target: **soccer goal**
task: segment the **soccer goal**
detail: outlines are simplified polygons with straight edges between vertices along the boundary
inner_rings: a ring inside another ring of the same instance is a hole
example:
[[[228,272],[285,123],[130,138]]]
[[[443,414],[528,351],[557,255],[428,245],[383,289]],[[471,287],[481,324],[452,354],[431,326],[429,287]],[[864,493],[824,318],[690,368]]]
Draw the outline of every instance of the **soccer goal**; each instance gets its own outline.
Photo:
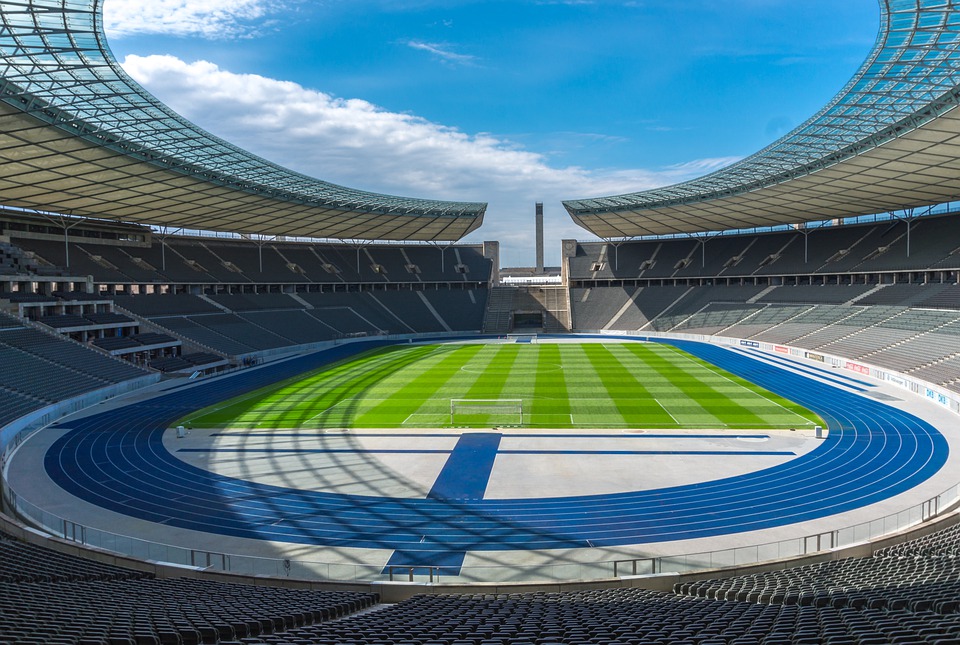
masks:
[[[469,427],[482,426],[520,426],[523,422],[523,406],[522,399],[450,399],[450,422],[452,426],[465,426]]]

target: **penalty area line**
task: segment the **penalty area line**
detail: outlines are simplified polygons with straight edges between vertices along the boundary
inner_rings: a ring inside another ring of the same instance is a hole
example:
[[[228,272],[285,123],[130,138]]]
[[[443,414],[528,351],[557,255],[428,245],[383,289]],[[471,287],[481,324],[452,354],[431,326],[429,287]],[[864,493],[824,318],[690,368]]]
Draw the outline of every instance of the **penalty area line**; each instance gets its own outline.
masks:
[[[797,412],[770,398],[766,393],[766,389],[761,387],[762,391],[758,392],[732,379],[728,376],[722,373],[722,368],[711,364],[703,359],[699,359],[703,363],[702,367],[705,367],[709,371],[741,389],[751,393],[782,409],[791,415],[804,421],[803,425],[813,426],[817,424]],[[678,356],[689,362],[699,365],[701,364],[691,357],[687,356],[678,348],[668,345]],[[769,394],[776,396],[773,392]],[[746,379],[742,379],[748,382],[750,382]]]
[[[323,410],[317,414],[305,420],[304,423],[311,421],[329,412],[343,403],[350,401],[354,401],[356,397],[351,397],[342,399],[331,406]]]
[[[664,412],[668,414],[674,422],[680,427],[682,427],[682,425],[672,413],[661,403],[657,397],[652,397],[653,399]]]

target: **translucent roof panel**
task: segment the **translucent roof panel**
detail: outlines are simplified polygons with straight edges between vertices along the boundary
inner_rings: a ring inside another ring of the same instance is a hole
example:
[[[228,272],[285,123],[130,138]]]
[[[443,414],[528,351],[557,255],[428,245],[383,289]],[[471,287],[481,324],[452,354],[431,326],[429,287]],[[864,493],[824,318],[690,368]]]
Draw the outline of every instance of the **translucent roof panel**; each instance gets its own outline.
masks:
[[[0,1],[0,120],[4,121],[0,134],[0,198],[6,205],[141,223],[246,233],[364,239],[457,240],[481,225],[486,204],[405,198],[360,191],[317,180],[273,164],[209,134],[172,111],[125,74],[108,49],[102,29],[100,0]]]
[[[706,231],[745,226],[786,224],[873,213],[938,203],[960,194],[954,182],[944,186],[935,169],[952,150],[940,149],[935,156],[928,153],[938,144],[949,144],[955,136],[956,123],[932,125],[957,107],[960,82],[960,4],[945,0],[880,0],[881,28],[875,47],[855,75],[826,107],[790,133],[759,152],[739,162],[698,179],[663,188],[616,196],[564,201],[564,206],[578,224],[602,237],[627,237],[651,234]],[[864,186],[865,165],[851,161],[859,157],[881,165],[890,160],[881,149],[889,148],[899,164]],[[819,177],[827,168],[832,170],[821,183]],[[876,193],[887,193],[881,200]]]

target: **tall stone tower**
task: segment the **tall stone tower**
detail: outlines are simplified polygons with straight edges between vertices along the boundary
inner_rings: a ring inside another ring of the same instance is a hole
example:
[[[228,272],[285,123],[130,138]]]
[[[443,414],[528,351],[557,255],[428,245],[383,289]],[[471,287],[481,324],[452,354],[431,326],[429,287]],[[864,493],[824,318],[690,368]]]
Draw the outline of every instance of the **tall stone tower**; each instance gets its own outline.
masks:
[[[543,213],[543,203],[537,201],[535,209],[536,216],[536,274],[541,276],[544,272],[544,239],[543,232],[544,228]]]

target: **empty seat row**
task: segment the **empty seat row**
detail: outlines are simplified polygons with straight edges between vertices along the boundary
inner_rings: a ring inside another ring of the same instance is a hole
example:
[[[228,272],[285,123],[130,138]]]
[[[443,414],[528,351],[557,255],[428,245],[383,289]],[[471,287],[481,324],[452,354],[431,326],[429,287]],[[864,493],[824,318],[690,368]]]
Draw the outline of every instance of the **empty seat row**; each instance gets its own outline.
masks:
[[[369,607],[378,601],[376,594],[347,591],[332,591],[256,586],[186,578],[155,579],[152,574],[93,561],[22,542],[0,532],[0,582],[5,586],[0,598],[0,643],[25,643],[103,645],[173,645],[209,643],[236,643],[240,639],[277,634],[296,628],[308,627]]]
[[[683,583],[672,593],[626,588],[508,594],[420,595],[373,612],[359,612],[377,602],[376,594],[247,586],[199,579],[158,579],[117,568],[102,571],[68,562],[71,556],[45,554],[43,547],[29,547],[37,552],[21,558],[21,545],[9,538],[0,538],[0,569],[9,581],[6,594],[0,595],[0,641],[14,643],[74,643],[116,645],[211,643],[338,645],[381,643],[389,645],[762,645],[918,645],[943,645],[960,642],[960,559],[951,554],[960,539],[960,530],[954,527],[897,547],[878,551],[874,557],[839,560],[752,575]],[[33,569],[27,562],[38,556],[69,571],[80,567],[82,577],[56,576],[25,581],[1,567]]]

